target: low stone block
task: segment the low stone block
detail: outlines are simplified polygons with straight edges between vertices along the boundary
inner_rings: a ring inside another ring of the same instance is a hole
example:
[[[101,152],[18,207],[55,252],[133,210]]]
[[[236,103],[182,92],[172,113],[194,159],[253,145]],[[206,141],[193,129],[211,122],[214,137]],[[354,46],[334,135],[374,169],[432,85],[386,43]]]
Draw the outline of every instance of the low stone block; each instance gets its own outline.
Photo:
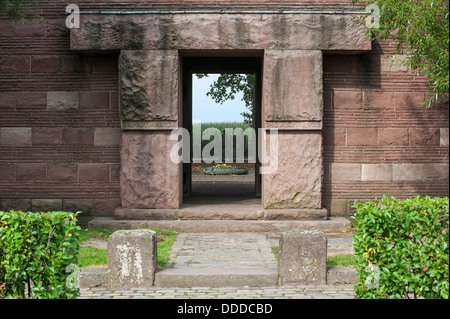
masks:
[[[52,92],[47,92],[47,110],[77,110],[79,105],[79,92],[61,91],[54,91]]]
[[[364,181],[391,181],[392,179],[392,165],[390,164],[362,164],[361,173],[361,180]]]
[[[393,164],[392,170],[393,178],[394,181],[414,181],[423,180],[424,172],[424,164],[411,164],[407,163],[409,164]]]
[[[94,135],[94,146],[116,146],[120,145],[121,135],[121,129],[119,128],[95,128]]]
[[[4,128],[0,128],[0,144],[5,145],[31,145],[31,128],[21,127],[2,127]]]
[[[35,212],[44,212],[57,211],[61,211],[62,209],[62,199],[32,199],[32,211]]]
[[[449,145],[449,128],[440,128],[440,146],[448,147]]]
[[[279,281],[281,285],[288,284],[326,284],[327,264],[326,265],[327,249],[327,239],[322,232],[314,231],[289,231],[281,234],[280,243],[279,263],[278,265]]]
[[[111,287],[119,287],[123,288],[130,287],[149,287],[153,286],[157,264],[156,239],[156,232],[146,229],[139,229],[135,230],[121,230],[117,231],[110,236],[108,243],[108,268],[110,272],[110,283]]]

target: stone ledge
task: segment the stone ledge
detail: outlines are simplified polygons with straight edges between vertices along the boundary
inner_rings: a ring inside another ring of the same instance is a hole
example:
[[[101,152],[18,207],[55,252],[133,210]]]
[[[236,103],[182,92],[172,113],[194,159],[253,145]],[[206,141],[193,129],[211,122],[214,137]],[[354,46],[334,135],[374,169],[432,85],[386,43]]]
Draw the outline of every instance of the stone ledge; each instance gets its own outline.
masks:
[[[155,274],[155,286],[160,287],[180,287],[184,288],[193,287],[236,287],[247,286],[252,287],[275,286],[278,279],[278,274],[276,269],[258,268],[192,268],[178,269],[174,268],[160,271]]]
[[[217,207],[211,206],[207,208],[192,208],[170,209],[143,209],[117,208],[114,212],[114,218],[117,220],[262,220],[324,220],[328,220],[328,213],[326,209],[272,209],[268,210],[262,209],[247,208],[235,210],[231,207],[218,205]]]
[[[170,229],[179,232],[195,233],[234,232],[243,232],[264,233],[273,235],[277,235],[284,231],[295,230],[316,230],[325,233],[326,235],[331,234],[345,233],[351,226],[351,221],[343,217],[333,217],[327,220],[307,221],[297,221],[293,220],[285,221],[239,220],[116,220],[112,217],[96,217],[88,223],[88,228],[104,228],[112,230],[127,229],[150,228]]]

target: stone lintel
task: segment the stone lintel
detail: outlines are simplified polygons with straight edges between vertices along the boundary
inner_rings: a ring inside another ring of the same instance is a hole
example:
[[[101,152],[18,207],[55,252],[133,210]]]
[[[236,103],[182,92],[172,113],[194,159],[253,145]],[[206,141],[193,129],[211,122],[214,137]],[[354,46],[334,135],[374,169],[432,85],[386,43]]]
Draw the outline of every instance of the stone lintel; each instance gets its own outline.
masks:
[[[356,51],[366,51],[371,50],[371,42],[367,39],[363,25],[355,22],[352,15],[326,14],[189,14],[103,15],[80,15],[81,22],[80,27],[71,29],[71,50],[90,50],[94,51],[103,50],[134,50],[153,49],[157,50],[178,49],[268,49],[301,50]]]

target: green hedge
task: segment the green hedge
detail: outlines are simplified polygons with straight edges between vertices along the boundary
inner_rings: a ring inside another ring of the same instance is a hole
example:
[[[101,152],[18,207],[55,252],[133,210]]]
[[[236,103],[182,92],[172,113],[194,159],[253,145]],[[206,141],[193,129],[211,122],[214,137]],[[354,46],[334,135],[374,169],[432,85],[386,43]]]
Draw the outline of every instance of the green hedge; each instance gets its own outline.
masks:
[[[78,267],[76,257],[79,246],[78,239],[80,228],[76,224],[78,214],[59,212],[37,213],[14,211],[6,212],[0,211],[0,298],[76,298],[79,292],[78,288],[71,281],[75,277],[72,271]]]
[[[357,210],[354,217],[356,221],[353,241],[357,264],[358,278],[355,286],[356,298],[449,298],[449,198],[416,197],[403,200],[385,196],[380,200],[373,200],[363,203],[355,202],[354,206]]]

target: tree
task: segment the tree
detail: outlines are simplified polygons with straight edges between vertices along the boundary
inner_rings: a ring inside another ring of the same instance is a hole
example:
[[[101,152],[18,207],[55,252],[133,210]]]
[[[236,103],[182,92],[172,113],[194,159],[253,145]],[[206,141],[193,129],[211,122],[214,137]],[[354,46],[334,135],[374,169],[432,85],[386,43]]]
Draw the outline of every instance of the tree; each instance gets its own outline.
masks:
[[[247,111],[242,112],[241,114],[244,118],[244,123],[253,125],[254,121],[255,93],[255,74],[220,74],[217,80],[211,85],[210,89],[207,93],[207,96],[209,96],[217,103],[223,104],[226,100],[234,100],[238,92],[242,92],[243,94],[242,100],[245,104]],[[198,79],[199,78],[207,77],[207,74],[197,74]]]
[[[392,38],[397,44],[397,53],[408,56],[401,64],[410,67],[419,75],[426,76],[429,80],[433,93],[426,98],[427,107],[436,100],[439,94],[448,96],[449,90],[449,1],[447,0],[352,0],[353,4],[372,5],[376,4],[379,9],[379,27],[374,27],[370,23],[366,23],[366,17],[358,19],[366,25],[368,35],[372,40],[385,41]],[[377,18],[372,15],[369,19]]]
[[[9,17],[16,21],[21,21],[22,23],[26,20],[29,21],[36,21],[42,23],[40,24],[45,24],[44,19],[40,15],[38,11],[38,4],[39,0],[0,0],[0,13],[5,12],[7,15]]]

